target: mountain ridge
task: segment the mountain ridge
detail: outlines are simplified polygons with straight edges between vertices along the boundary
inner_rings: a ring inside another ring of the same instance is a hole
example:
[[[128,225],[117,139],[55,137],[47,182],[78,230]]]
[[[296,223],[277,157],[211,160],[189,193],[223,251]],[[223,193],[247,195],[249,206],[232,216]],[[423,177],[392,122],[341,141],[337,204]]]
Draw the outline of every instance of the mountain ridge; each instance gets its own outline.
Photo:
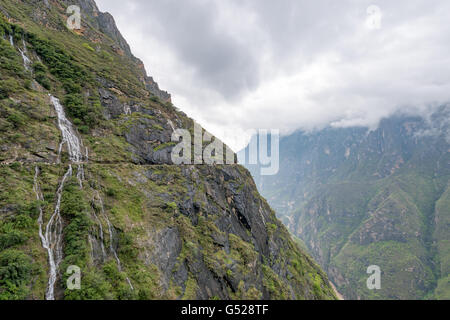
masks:
[[[193,131],[194,121],[178,110],[145,72],[142,62],[129,54],[111,17],[97,13],[94,0],[70,1],[90,10],[82,14],[82,32],[68,30],[65,25],[67,1],[25,1],[7,0],[0,3],[0,9],[8,18],[0,16],[0,181],[0,299],[292,299],[336,299],[335,295],[320,267],[296,245],[265,200],[261,198],[248,171],[238,165],[173,165],[170,156],[174,146],[170,136],[177,127]],[[69,266],[79,267],[82,273],[80,290],[72,290],[67,286]],[[90,26],[96,21],[96,16],[104,16],[110,36]]]
[[[448,192],[450,172],[449,106],[443,106],[428,118],[398,115],[382,120],[376,130],[361,128],[329,128],[311,133],[297,132],[280,140],[280,173],[275,176],[260,176],[258,166],[248,166],[260,190],[292,233],[303,240],[313,256],[327,272],[339,291],[348,299],[405,299],[448,298],[448,239],[449,213],[443,204],[448,202]],[[379,265],[382,271],[382,290],[367,291],[365,280],[369,277],[365,270],[371,265]]]

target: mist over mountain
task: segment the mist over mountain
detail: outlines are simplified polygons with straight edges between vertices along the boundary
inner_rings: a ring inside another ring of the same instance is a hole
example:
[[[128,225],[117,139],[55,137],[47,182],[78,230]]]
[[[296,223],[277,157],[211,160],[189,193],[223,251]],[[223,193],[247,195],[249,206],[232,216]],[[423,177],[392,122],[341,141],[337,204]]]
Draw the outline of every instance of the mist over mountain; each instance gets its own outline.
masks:
[[[294,235],[300,238],[311,253],[326,271],[340,292],[348,299],[448,299],[450,295],[449,233],[450,221],[450,106],[445,104],[427,118],[398,115],[383,119],[376,130],[358,127],[350,128],[329,128],[309,133],[297,132],[280,140],[280,169],[278,174],[273,176],[260,176],[260,166],[248,166],[262,195],[267,198],[279,217]],[[370,265],[379,266],[382,273],[381,290],[367,290],[366,281],[369,276],[366,271]]]
[[[325,128],[331,124],[341,127],[366,126],[374,130],[382,118],[389,117],[400,111],[406,114],[424,116],[450,100],[450,64],[448,35],[450,31],[448,22],[449,2],[445,0],[354,1],[350,0],[282,0],[278,1],[256,0],[205,1],[193,0],[178,1],[174,0],[129,0],[125,6],[121,0],[99,0],[99,7],[114,14],[121,29],[156,79],[172,93],[174,103],[237,151],[245,147],[249,137],[243,134],[248,129],[280,129],[283,134],[290,134],[297,130],[307,131]]]
[[[249,0],[163,0],[141,1],[98,0],[99,8],[94,0],[0,0],[0,300],[336,300],[341,294],[347,299],[450,299],[450,113],[449,0],[378,1],[291,0],[271,1]],[[282,135],[279,146],[276,139],[268,144],[275,175],[262,175],[264,165],[221,164],[230,146],[237,150],[248,142],[245,130],[259,128]],[[380,269],[380,288],[367,286],[371,270]],[[212,159],[212,163],[193,163],[198,157]],[[183,156],[185,162],[178,165],[173,156]],[[80,17],[79,26],[69,24]]]

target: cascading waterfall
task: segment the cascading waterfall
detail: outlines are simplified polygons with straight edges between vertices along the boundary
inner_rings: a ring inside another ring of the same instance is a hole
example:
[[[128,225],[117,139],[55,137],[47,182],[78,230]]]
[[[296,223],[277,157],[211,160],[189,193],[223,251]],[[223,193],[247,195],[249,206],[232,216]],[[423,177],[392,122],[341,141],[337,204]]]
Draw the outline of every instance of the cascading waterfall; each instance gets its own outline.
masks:
[[[49,95],[56,112],[58,120],[58,126],[62,135],[62,140],[59,146],[58,157],[58,163],[61,163],[61,155],[64,144],[66,144],[68,151],[70,164],[68,169],[61,181],[56,194],[56,203],[54,212],[47,224],[45,232],[43,234],[43,213],[41,207],[38,220],[39,226],[39,234],[43,247],[47,250],[50,268],[48,287],[46,293],[46,300],[55,300],[54,289],[57,278],[59,266],[63,258],[62,242],[63,228],[62,218],[60,214],[61,199],[65,183],[73,174],[72,164],[78,164],[77,178],[82,189],[83,187],[82,181],[85,177],[83,161],[88,159],[88,150],[86,146],[85,151],[85,157],[82,152],[83,143],[78,137],[71,122],[67,118],[65,114],[64,109],[60,102],[56,97]],[[105,212],[103,202],[98,192],[97,197],[101,207],[102,216],[107,223],[108,227],[110,243],[110,250],[116,261],[119,271],[122,272],[121,262],[113,245],[113,227],[108,217]],[[38,200],[44,200],[38,183],[39,169],[37,166],[35,170],[34,189]],[[102,224],[98,216],[94,212],[94,216],[99,225],[102,251],[103,256],[106,257],[106,251],[104,245],[104,234]],[[126,280],[132,290],[135,290],[128,276]]]
[[[65,174],[56,193],[57,197],[57,200],[54,212],[48,222],[46,227],[45,234],[43,231],[43,210],[39,205],[39,218],[38,216],[39,234],[43,248],[47,250],[50,270],[49,273],[49,279],[46,294],[46,300],[55,300],[54,289],[57,277],[57,271],[62,259],[63,254],[62,253],[62,219],[60,213],[60,209],[62,194],[65,182],[72,174],[72,168],[70,165],[68,170]],[[44,200],[38,181],[38,177],[40,173],[39,169],[36,165],[34,180],[34,191],[36,195],[36,198],[39,202]]]
[[[18,49],[21,54],[23,61],[24,68],[28,71],[31,71],[31,66],[30,68],[31,62],[31,61],[27,56],[27,50],[25,41],[24,39],[22,40],[24,49],[22,51],[20,48]]]
[[[97,191],[97,197],[100,204],[102,215],[105,220],[106,220],[108,227],[109,236],[110,244],[110,250],[114,257],[116,261],[119,272],[122,272],[122,269],[121,262],[114,247],[113,242],[113,228],[111,223],[106,213],[105,213],[103,201]],[[132,290],[134,290],[134,288],[129,278],[127,276],[126,280]]]
[[[83,160],[83,156],[81,150],[82,143],[80,141],[71,123],[67,118],[64,111],[63,107],[60,102],[58,98],[50,95],[51,101],[56,111],[58,119],[58,125],[60,130],[62,134],[62,140],[59,147],[59,153],[61,153],[63,145],[67,144],[68,151],[69,155],[69,160],[74,163],[81,163]]]
[[[46,296],[46,300],[55,300],[54,289],[57,277],[57,272],[63,256],[62,247],[62,235],[63,231],[62,222],[62,218],[60,214],[61,199],[65,183],[68,178],[72,176],[72,166],[70,164],[69,169],[64,175],[56,194],[57,200],[54,212],[47,224],[43,243],[43,247],[47,249],[49,257],[50,271],[48,286]]]
[[[73,163],[78,164],[77,178],[81,189],[83,186],[82,182],[84,179],[84,167],[82,163],[84,158],[82,152],[81,153],[82,141],[78,137],[71,123],[67,118],[65,114],[64,109],[59,100],[55,97],[50,95],[51,101],[57,113],[58,119],[58,125],[60,130],[62,134],[62,140],[59,146],[59,162],[63,146],[65,144],[67,145],[69,156],[69,160]]]
[[[56,193],[56,202],[55,209],[46,226],[45,233],[43,233],[43,213],[41,208],[38,221],[39,225],[39,234],[42,242],[42,246],[47,250],[50,268],[48,284],[46,295],[47,300],[55,300],[54,289],[57,278],[59,266],[63,258],[62,242],[63,228],[62,218],[60,213],[61,201],[65,183],[73,174],[72,164],[70,164],[60,183]],[[84,171],[82,165],[83,156],[81,150],[81,143],[71,123],[66,117],[64,110],[58,99],[50,95],[51,101],[56,111],[58,119],[58,126],[62,134],[62,141],[59,147],[58,159],[60,157],[63,145],[67,144],[70,162],[78,164],[78,172],[77,176],[82,187],[81,179],[84,179]],[[36,166],[35,181],[35,191],[38,201],[43,199],[37,180],[39,174],[39,170]]]
[[[31,61],[21,49],[19,49],[20,54],[21,53],[24,65],[24,67],[27,71],[31,71],[30,65],[31,63]]]
[[[23,65],[26,71],[31,71],[31,62],[32,62],[26,54],[27,54],[27,50],[26,43],[24,39],[22,39],[23,45],[23,50],[19,48],[18,49],[22,57],[23,61]],[[9,41],[11,45],[11,46],[15,47],[13,35],[10,34],[9,37]]]

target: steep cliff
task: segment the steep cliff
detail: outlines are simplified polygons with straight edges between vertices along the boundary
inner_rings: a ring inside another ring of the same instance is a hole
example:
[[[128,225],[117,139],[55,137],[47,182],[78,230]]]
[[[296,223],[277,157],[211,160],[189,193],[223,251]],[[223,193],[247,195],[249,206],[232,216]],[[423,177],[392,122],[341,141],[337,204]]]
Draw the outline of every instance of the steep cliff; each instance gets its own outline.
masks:
[[[109,14],[100,12],[92,0],[64,1],[5,0],[0,2],[0,240],[0,299],[303,299],[335,299],[325,274],[293,241],[264,199],[260,198],[249,172],[239,165],[173,165],[170,155],[174,145],[170,137],[176,128],[194,129],[194,122],[172,105],[170,98],[146,73],[141,61],[134,57]],[[66,26],[66,6],[80,5],[83,20],[81,29],[70,31]],[[66,288],[69,266],[79,266],[82,276],[80,290]]]
[[[450,106],[444,106],[426,118],[399,115],[382,120],[378,128],[372,132],[365,128],[329,128],[311,133],[297,132],[280,140],[280,172],[275,176],[259,177],[257,168],[250,168],[259,189],[293,233],[304,241],[309,250],[326,271],[341,293],[348,299],[446,299],[450,298],[449,267],[450,213],[449,209],[450,165]],[[369,276],[366,269],[372,265],[379,266],[382,273],[381,290],[367,290],[366,281]]]

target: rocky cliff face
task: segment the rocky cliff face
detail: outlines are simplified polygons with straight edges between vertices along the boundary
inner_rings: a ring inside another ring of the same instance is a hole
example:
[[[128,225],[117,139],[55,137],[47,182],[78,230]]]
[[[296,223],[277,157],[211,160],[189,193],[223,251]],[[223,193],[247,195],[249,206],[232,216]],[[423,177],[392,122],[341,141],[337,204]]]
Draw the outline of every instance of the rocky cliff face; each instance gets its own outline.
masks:
[[[1,1],[0,35],[0,299],[235,299],[335,299],[334,294],[324,273],[296,244],[265,201],[259,195],[250,174],[241,166],[172,165],[170,155],[174,145],[170,138],[176,127],[193,131],[194,122],[171,104],[169,95],[160,91],[157,85],[145,75],[142,63],[135,58],[109,15],[99,12],[94,2],[89,0],[69,1],[82,7],[82,30],[69,31],[65,26],[67,1],[9,1]],[[81,290],[70,290],[66,285],[68,266],[78,266],[82,273]]]
[[[154,81],[152,77],[148,77],[145,70],[144,65],[141,61],[132,54],[130,47],[118,29],[113,17],[109,13],[100,12],[94,0],[86,0],[70,1],[60,1],[67,6],[74,5],[79,5],[83,19],[82,29],[78,31],[93,42],[97,42],[99,37],[104,38],[99,41],[105,41],[111,40],[111,48],[119,54],[124,54],[134,61],[141,67],[142,71],[141,81],[145,84],[147,90],[151,93],[159,98],[164,102],[171,102],[171,95],[166,91],[160,90],[159,85]],[[105,39],[106,36],[109,39]]]
[[[342,294],[349,299],[422,299],[426,298],[447,299],[450,293],[448,260],[450,211],[449,210],[450,144],[449,133],[450,115],[448,106],[444,106],[428,119],[400,116],[384,119],[376,130],[370,132],[363,128],[327,129],[309,134],[299,132],[282,139],[280,143],[280,173],[272,177],[259,177],[257,168],[250,168],[261,191],[291,231],[303,240],[310,251],[325,269]],[[382,272],[382,290],[368,290],[366,286],[367,268],[371,265],[378,265]]]

